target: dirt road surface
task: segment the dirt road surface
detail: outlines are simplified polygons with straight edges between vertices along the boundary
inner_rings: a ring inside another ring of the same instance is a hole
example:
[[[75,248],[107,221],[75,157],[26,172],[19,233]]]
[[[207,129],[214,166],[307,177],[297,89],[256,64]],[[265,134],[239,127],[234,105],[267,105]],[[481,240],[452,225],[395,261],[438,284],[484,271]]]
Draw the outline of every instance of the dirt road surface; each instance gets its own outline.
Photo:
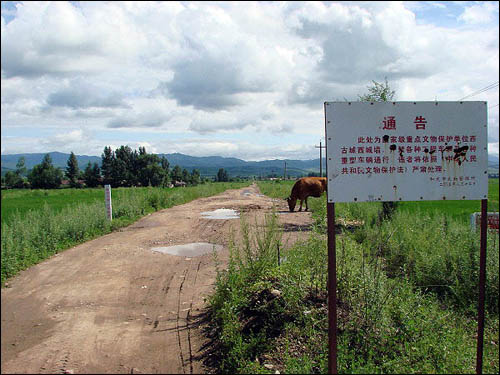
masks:
[[[305,235],[312,220],[309,213],[301,212],[289,213],[286,201],[262,196],[255,184],[246,188],[227,191],[216,196],[200,199],[151,214],[128,227],[69,249],[23,272],[8,282],[8,287],[1,289],[1,373],[206,373],[203,361],[207,345],[198,322],[205,306],[204,297],[212,293],[216,274],[212,252],[196,256],[171,255],[150,250],[157,247],[203,242],[224,246],[217,253],[222,264],[227,264],[230,233],[240,236],[240,219],[217,220],[202,218],[201,213],[218,209],[233,209],[246,214],[249,224],[261,219],[275,207],[284,229],[284,241],[289,245]]]

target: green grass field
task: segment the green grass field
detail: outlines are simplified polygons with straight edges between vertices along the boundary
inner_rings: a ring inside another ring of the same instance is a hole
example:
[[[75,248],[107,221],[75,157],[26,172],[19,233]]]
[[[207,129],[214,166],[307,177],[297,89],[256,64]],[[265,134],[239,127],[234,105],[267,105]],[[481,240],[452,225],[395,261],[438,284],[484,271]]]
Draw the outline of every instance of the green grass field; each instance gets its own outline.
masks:
[[[10,218],[18,212],[21,218],[25,216],[28,211],[40,211],[46,203],[53,212],[61,212],[64,208],[73,207],[83,204],[92,204],[101,202],[104,208],[104,188],[91,188],[79,189],[67,188],[65,189],[43,190],[33,190],[23,189],[3,190],[1,193],[1,223],[9,222]],[[116,188],[112,189],[112,201],[123,201],[130,193],[131,189],[137,191],[145,191],[149,188],[146,187],[142,188]],[[170,195],[180,191],[179,189],[155,188],[155,190],[162,191],[167,195]],[[208,183],[200,186],[209,186],[212,184]],[[190,186],[187,191],[192,191]],[[226,186],[233,186],[228,183]],[[240,184],[235,186],[244,186]]]
[[[417,211],[424,212],[430,215],[446,212],[451,217],[466,221],[468,222],[470,214],[481,211],[481,201],[467,201],[435,201],[413,202],[400,202],[398,208],[403,211],[413,213]],[[499,212],[499,179],[489,179],[488,194],[488,212]]]
[[[112,190],[113,220],[109,221],[105,215],[104,189],[21,190],[13,191],[2,191],[1,281],[3,285],[8,278],[16,275],[19,271],[44,260],[56,253],[70,247],[130,224],[149,213],[176,205],[183,204],[195,199],[221,193],[226,190],[245,187],[250,183],[227,183],[209,183],[191,187],[170,189],[145,187],[137,188],[120,188]]]
[[[432,216],[441,213],[445,213],[452,218],[461,220],[464,222],[469,222],[470,215],[475,212],[481,212],[481,202],[477,200],[473,201],[465,200],[467,201],[431,201],[415,202],[411,201],[405,202],[398,202],[398,210],[410,213],[417,213],[415,212],[425,213]],[[263,181],[258,184],[263,194],[277,198],[284,198],[290,195],[291,190],[295,181]],[[488,212],[499,212],[499,179],[489,179],[488,196]],[[338,203],[340,211],[348,205],[370,205],[371,203]],[[373,203],[376,205],[380,203]]]
[[[1,222],[7,222],[17,210],[22,218],[30,210],[41,210],[45,204],[49,205],[55,211],[60,212],[63,208],[81,203],[88,204],[100,201],[104,202],[104,188],[96,188],[94,189],[68,189],[46,190],[29,190],[23,189],[3,190],[1,194]],[[124,188],[112,189],[112,195],[118,197],[123,195]]]
[[[1,191],[1,222],[8,222],[9,218],[17,211],[23,216],[28,210],[39,210],[47,203],[54,210],[59,211],[66,207],[83,203],[104,202],[104,189],[99,187],[94,189],[69,189],[47,190],[27,190],[23,189],[5,190]],[[454,218],[461,218],[465,221],[469,220],[470,213],[480,212],[480,201],[425,201],[423,202],[399,202],[400,209],[408,212],[423,211],[431,214],[437,212],[446,212]],[[288,196],[295,181],[286,181],[268,182],[258,182],[263,194],[279,198],[284,198]],[[489,179],[488,206],[488,211],[499,212],[499,179]],[[112,189],[112,199],[122,199],[127,193],[127,188]]]
[[[382,203],[378,202],[336,203],[337,224],[345,220],[355,222],[352,226],[339,225],[340,235],[336,236],[338,372],[351,374],[368,373],[404,374],[409,373],[474,373],[476,364],[479,243],[479,233],[471,231],[467,220],[470,213],[478,211],[479,202],[455,201],[435,202],[402,202],[390,217],[381,216]],[[309,202],[314,222],[307,240],[300,241],[290,248],[283,247],[275,219],[246,233],[254,233],[255,238],[247,238],[230,246],[230,262],[228,267],[218,271],[215,293],[209,299],[211,338],[215,343],[215,373],[271,373],[277,370],[281,373],[328,373],[328,308],[326,284],[328,274],[325,195]],[[483,373],[499,373],[498,320],[499,273],[498,234],[487,237],[484,350]],[[283,198],[289,195],[293,182],[258,182],[262,192],[275,198]],[[498,210],[498,180],[490,180],[489,202],[491,210]],[[278,264],[277,246],[283,260]]]

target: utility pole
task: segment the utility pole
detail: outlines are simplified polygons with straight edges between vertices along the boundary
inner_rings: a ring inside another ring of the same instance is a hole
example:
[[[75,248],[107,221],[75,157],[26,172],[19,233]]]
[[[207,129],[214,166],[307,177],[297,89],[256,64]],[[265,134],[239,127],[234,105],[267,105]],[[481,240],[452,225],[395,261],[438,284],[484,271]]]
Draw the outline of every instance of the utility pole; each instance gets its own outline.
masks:
[[[286,161],[284,161],[284,180],[286,180]]]
[[[326,148],[326,146],[322,146],[322,142],[320,140],[320,144],[319,146],[315,145],[315,148],[319,148],[320,150],[320,177],[323,177],[322,170],[322,149],[325,148]]]

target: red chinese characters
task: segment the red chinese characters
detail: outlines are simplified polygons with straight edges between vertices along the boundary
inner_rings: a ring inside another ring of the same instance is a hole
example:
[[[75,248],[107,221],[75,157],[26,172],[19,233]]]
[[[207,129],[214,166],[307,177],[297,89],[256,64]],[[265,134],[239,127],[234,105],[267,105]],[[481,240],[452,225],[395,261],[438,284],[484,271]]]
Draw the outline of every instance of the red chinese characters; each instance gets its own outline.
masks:
[[[385,116],[383,122],[384,126],[383,127],[384,130],[395,130],[396,128],[396,123],[395,116]]]
[[[398,173],[427,174],[434,175],[442,173],[450,168],[450,163],[454,163],[459,167],[465,162],[474,164],[479,162],[476,153],[476,135],[429,135],[423,134],[418,136],[400,135],[384,136],[384,144],[379,146],[381,138],[376,136],[357,136],[357,143],[340,147],[340,163],[347,168],[342,169],[342,174],[359,174]],[[397,167],[396,171],[390,167]],[[386,120],[386,125],[390,125]],[[424,121],[423,116],[420,120]],[[426,124],[421,122],[422,126]]]
[[[423,116],[416,116],[416,117],[414,121],[417,130],[425,130],[427,121],[426,120]]]

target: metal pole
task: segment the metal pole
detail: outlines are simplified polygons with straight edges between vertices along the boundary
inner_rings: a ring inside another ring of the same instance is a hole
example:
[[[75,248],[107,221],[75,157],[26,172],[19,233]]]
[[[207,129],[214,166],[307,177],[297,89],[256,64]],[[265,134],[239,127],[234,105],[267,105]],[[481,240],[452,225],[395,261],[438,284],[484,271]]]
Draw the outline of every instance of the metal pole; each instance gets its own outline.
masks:
[[[336,289],[337,285],[336,266],[336,243],[335,220],[335,208],[334,203],[327,203],[328,251],[328,320],[329,324],[328,335],[329,345],[328,374],[337,374],[337,306],[337,300]]]
[[[485,291],[486,269],[486,258],[487,236],[487,221],[488,217],[487,212],[487,199],[483,199],[481,202],[481,222],[480,226],[481,230],[480,239],[480,260],[479,283],[478,319],[477,349],[476,364],[476,374],[482,374],[483,351],[484,331],[484,319]]]
[[[322,177],[322,145],[320,140],[320,177]]]
[[[318,146],[315,145],[315,148],[319,148],[320,150],[320,177],[324,177],[322,175],[322,148],[326,148],[326,146],[322,146],[322,142],[320,140],[320,145]]]

